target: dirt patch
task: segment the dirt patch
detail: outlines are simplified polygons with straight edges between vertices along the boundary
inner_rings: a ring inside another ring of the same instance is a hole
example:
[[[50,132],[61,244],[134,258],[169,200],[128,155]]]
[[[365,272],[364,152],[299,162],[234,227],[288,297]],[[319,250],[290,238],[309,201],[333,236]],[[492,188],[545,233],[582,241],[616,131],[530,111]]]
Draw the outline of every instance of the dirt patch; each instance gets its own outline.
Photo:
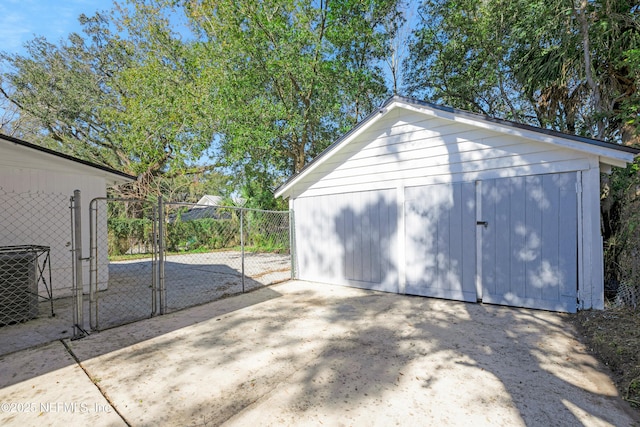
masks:
[[[640,310],[633,310],[626,308],[612,308],[602,311],[587,310],[577,313],[573,318],[577,327],[591,351],[605,364],[609,366],[613,374],[613,379],[622,397],[626,400],[640,413]]]

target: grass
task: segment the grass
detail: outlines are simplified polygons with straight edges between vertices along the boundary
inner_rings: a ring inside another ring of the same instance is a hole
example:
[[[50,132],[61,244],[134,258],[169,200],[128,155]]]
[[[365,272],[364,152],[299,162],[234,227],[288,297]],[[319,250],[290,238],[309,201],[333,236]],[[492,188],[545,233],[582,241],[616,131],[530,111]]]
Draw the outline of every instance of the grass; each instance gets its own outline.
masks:
[[[203,247],[194,249],[175,251],[169,251],[165,253],[168,255],[176,255],[195,254],[212,253],[232,251],[240,252],[243,249],[239,246],[235,246],[230,248],[212,249]],[[278,253],[287,253],[288,248],[279,247],[273,246],[274,247],[256,246],[245,246],[245,252]],[[109,257],[109,261],[124,261],[146,259],[151,258],[152,254],[148,253],[143,253],[139,254],[133,254],[111,255]]]
[[[591,310],[582,311],[573,316],[575,324],[592,352],[597,356],[599,360],[610,368],[613,375],[613,379],[623,399],[640,412],[640,310],[634,310],[627,308],[610,308],[601,311]]]

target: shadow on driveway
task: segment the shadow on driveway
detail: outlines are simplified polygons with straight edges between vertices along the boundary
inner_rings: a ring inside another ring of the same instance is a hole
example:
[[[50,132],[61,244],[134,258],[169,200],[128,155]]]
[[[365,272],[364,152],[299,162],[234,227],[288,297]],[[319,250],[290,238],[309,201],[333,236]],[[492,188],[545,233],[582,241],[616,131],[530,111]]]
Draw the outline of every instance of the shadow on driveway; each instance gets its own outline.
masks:
[[[397,295],[342,287],[294,281],[106,331],[66,344],[101,392],[129,425],[393,425],[468,425],[471,420],[476,425],[632,425],[638,418],[619,397],[609,377],[578,341],[565,314]],[[12,381],[12,399],[20,396],[20,381]],[[6,401],[6,385],[3,381],[0,401]],[[59,414],[45,414],[39,420],[46,422]],[[37,395],[23,394],[22,398],[37,399]],[[4,373],[7,361],[0,359]]]

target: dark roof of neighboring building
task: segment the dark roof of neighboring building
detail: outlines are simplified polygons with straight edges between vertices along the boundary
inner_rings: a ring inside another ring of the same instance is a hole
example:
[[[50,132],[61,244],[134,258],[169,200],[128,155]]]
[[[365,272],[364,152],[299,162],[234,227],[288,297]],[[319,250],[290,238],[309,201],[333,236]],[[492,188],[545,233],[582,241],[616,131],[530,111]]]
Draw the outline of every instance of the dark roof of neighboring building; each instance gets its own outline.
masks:
[[[197,205],[184,212],[176,213],[169,215],[169,222],[172,223],[178,220],[183,222],[202,219],[231,219],[231,214],[221,206],[207,206]]]

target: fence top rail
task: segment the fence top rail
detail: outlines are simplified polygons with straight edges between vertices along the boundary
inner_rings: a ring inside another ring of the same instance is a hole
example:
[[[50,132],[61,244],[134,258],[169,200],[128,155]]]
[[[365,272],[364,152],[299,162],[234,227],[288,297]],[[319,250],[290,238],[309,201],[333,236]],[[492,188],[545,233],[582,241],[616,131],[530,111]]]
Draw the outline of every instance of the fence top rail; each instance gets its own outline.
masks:
[[[288,213],[290,210],[267,210],[252,208],[248,208],[235,206],[213,205],[199,204],[195,203],[183,202],[178,202],[164,201],[163,204],[166,205],[171,205],[184,206],[192,208],[203,208],[207,207],[212,208],[227,209],[231,209],[245,211],[249,211],[269,213]]]
[[[248,211],[268,213],[287,213],[291,211],[287,210],[268,210],[253,208],[248,208],[235,206],[215,205],[210,205],[186,202],[163,201],[163,205],[171,205],[184,206],[192,208],[201,208],[208,207],[222,209],[232,209],[244,211]],[[124,198],[102,197],[97,197],[91,200],[91,204],[97,201],[104,200],[102,201],[125,202],[141,202],[155,204],[155,202],[144,199],[136,198]]]
[[[122,198],[102,197],[97,197],[93,199],[92,198],[91,203],[102,200],[106,201],[123,202],[138,202],[151,203],[155,203],[153,202],[148,200],[136,198]]]
[[[38,252],[45,252],[50,250],[50,246],[36,245],[13,245],[9,246],[0,246],[0,254],[5,253],[17,253]]]

